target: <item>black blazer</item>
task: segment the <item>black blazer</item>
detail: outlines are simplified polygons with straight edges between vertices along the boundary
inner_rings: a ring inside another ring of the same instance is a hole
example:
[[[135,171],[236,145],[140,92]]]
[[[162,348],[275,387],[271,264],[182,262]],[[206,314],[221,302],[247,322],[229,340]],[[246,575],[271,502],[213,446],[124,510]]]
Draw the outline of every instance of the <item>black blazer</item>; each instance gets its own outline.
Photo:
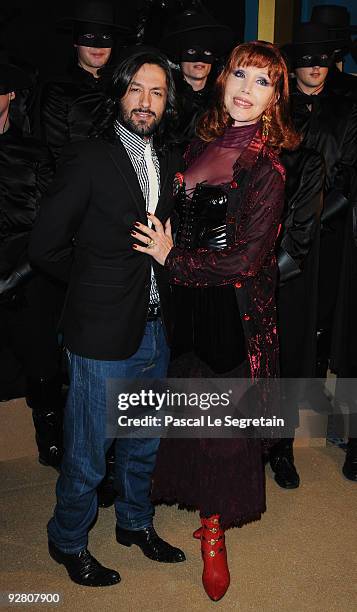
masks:
[[[107,360],[125,359],[135,353],[143,337],[149,301],[151,257],[134,250],[131,230],[136,220],[147,225],[146,206],[135,171],[119,138],[88,140],[70,145],[64,151],[56,175],[41,205],[40,214],[32,234],[29,250],[30,260],[49,274],[69,283],[61,324],[64,334],[64,342],[70,351],[88,358]],[[173,204],[172,192],[174,174],[181,169],[181,158],[175,151],[164,154],[160,160],[161,193],[155,214],[164,222],[171,215]],[[166,333],[170,337],[170,292],[167,271],[154,263]]]

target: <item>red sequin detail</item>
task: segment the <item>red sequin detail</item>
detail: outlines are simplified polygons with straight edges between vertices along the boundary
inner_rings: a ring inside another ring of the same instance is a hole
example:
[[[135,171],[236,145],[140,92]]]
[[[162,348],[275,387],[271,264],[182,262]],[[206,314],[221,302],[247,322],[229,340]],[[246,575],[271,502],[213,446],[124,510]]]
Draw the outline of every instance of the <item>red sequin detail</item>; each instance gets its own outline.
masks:
[[[233,166],[233,178],[239,185],[238,196],[242,188],[244,192],[240,209],[232,197],[232,205],[227,213],[228,247],[219,251],[201,248],[187,251],[174,247],[170,252],[164,265],[171,275],[171,282],[180,286],[197,287],[224,286],[242,282],[242,287],[237,294],[244,324],[250,373],[252,379],[269,379],[278,375],[279,367],[278,337],[276,327],[276,312],[274,299],[276,262],[274,251],[276,237],[284,202],[284,170],[275,153],[268,146],[262,146],[261,138],[257,136],[241,155]],[[197,160],[208,145],[202,141],[193,141],[186,153],[185,160],[190,165]],[[240,175],[243,169],[250,174],[249,184],[245,187],[241,186]]]
[[[230,186],[231,189],[235,189],[238,188],[238,183],[235,181],[231,181]]]
[[[181,173],[177,172],[175,175],[175,177],[177,180],[180,186],[182,186],[184,182],[184,175]]]
[[[235,282],[235,287],[237,288],[241,288],[242,287],[242,283],[241,282],[237,282],[236,284]]]

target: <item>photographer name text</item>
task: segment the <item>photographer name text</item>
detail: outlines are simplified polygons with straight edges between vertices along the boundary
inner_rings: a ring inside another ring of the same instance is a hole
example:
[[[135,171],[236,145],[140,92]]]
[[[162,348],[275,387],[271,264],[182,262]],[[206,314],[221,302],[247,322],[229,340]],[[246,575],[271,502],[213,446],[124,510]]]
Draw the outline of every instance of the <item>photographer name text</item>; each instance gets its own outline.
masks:
[[[180,428],[203,427],[237,427],[241,428],[254,427],[284,427],[285,420],[274,416],[271,418],[259,417],[261,418],[237,418],[230,415],[226,415],[222,418],[213,417],[208,414],[203,414],[198,417],[177,418],[170,415],[166,415],[162,417],[156,416],[146,415],[142,417],[129,417],[126,415],[120,415],[118,418],[118,425],[121,427],[136,428],[147,428],[176,427]]]

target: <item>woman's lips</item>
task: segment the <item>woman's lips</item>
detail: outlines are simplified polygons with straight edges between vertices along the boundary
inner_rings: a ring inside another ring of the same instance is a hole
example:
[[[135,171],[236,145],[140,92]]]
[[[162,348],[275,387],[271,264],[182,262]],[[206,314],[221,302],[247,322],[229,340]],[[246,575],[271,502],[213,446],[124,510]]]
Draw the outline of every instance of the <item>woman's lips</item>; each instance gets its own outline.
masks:
[[[234,104],[235,105],[241,108],[249,108],[253,106],[254,105],[250,102],[242,98],[235,97],[233,100]]]

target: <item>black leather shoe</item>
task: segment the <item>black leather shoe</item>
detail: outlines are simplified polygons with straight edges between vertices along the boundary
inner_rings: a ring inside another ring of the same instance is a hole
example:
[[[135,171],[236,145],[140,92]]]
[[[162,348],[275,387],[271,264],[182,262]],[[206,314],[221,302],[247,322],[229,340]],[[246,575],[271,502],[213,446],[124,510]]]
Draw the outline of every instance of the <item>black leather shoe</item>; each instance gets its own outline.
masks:
[[[300,479],[294,464],[293,447],[293,439],[284,439],[277,443],[270,452],[270,465],[275,475],[274,476],[276,483],[281,487],[287,489],[293,489],[299,487]]]
[[[167,563],[174,563],[181,562],[186,560],[185,554],[179,549],[172,546],[160,538],[152,525],[151,526],[138,530],[126,530],[116,526],[116,536],[117,542],[125,546],[129,547],[133,544],[138,545],[141,549],[145,556],[155,561]]]
[[[342,472],[346,478],[352,481],[357,481],[357,438],[350,438],[347,445],[346,456],[344,464],[342,468]]]
[[[56,562],[65,566],[72,581],[83,586],[100,587],[113,585],[119,583],[121,579],[119,573],[114,570],[102,566],[90,553],[86,548],[78,553],[72,554],[68,554],[61,551],[49,540],[48,546],[50,555]]]

